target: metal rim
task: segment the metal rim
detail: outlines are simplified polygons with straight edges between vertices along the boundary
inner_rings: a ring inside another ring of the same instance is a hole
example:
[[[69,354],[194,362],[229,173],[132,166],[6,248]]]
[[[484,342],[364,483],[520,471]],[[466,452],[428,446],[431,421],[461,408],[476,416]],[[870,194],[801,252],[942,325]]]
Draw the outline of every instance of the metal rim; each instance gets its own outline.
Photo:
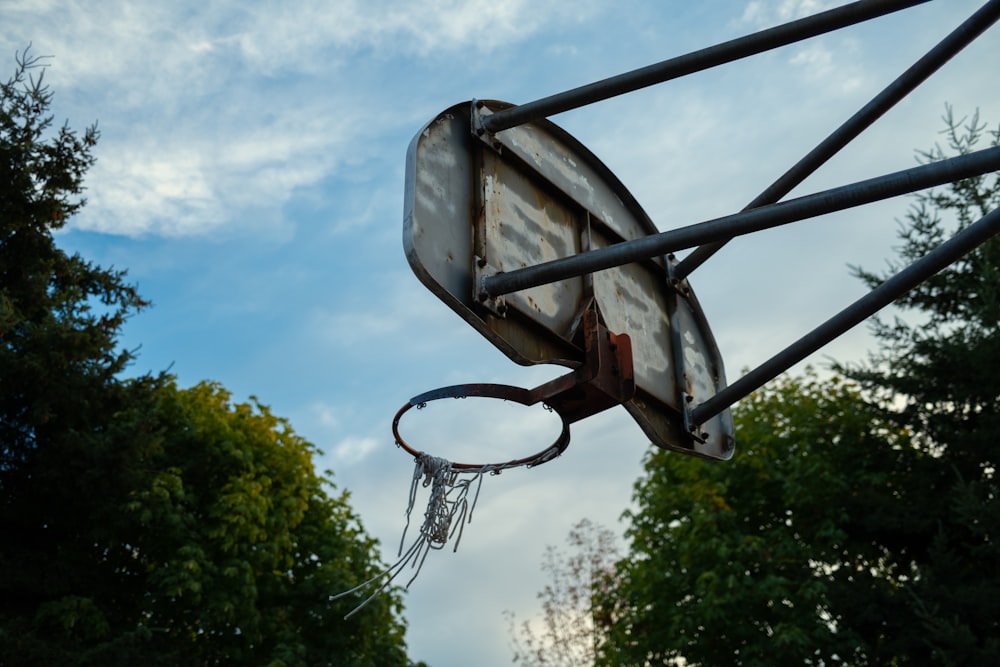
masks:
[[[403,415],[414,407],[421,408],[431,401],[449,398],[481,397],[505,400],[528,406],[536,404],[538,401],[530,390],[515,386],[495,384],[465,384],[444,387],[426,392],[410,399],[396,414],[392,423],[392,432],[397,445],[416,458],[426,455],[409,445],[399,433],[398,425]],[[451,468],[461,470],[478,470],[496,472],[520,466],[533,467],[549,461],[559,456],[567,447],[570,441],[570,428],[569,423],[564,416],[554,410],[562,422],[562,432],[550,446],[530,456],[499,463],[483,464],[452,463]]]

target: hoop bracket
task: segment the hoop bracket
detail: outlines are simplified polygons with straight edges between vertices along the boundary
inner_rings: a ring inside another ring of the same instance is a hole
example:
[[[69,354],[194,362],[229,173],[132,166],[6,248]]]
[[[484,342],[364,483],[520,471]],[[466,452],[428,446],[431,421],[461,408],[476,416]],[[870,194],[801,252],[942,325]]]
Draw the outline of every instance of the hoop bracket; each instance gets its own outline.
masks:
[[[557,457],[567,448],[570,440],[570,424],[630,400],[635,395],[635,385],[631,342],[628,334],[615,334],[599,323],[596,311],[588,309],[583,318],[585,358],[583,365],[572,372],[529,390],[514,386],[494,384],[467,384],[444,387],[426,392],[414,397],[397,412],[392,423],[392,430],[396,444],[418,459],[424,453],[411,447],[399,433],[399,423],[403,415],[413,407],[421,407],[428,402],[445,398],[462,398],[474,396],[507,400],[527,406],[544,403],[559,415],[563,425],[560,434],[551,446],[533,455],[500,463],[484,464],[451,463],[451,468],[461,470],[486,470],[498,472],[512,467],[540,465]]]
[[[569,424],[578,421],[630,400],[635,395],[635,385],[631,341],[627,334],[614,334],[599,323],[597,313],[589,308],[584,314],[583,319],[585,360],[583,365],[571,373],[534,388],[531,392],[561,415]]]

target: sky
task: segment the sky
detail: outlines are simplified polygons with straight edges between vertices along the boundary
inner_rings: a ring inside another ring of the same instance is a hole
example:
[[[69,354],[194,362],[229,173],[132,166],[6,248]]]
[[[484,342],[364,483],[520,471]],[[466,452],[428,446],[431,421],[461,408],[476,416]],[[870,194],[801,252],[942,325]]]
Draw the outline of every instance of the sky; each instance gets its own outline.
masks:
[[[206,379],[221,382],[240,402],[254,395],[324,452],[315,463],[328,470],[392,563],[403,526],[413,460],[392,445],[391,419],[410,397],[446,384],[496,382],[532,387],[565,372],[560,367],[517,367],[425,289],[411,273],[401,247],[406,148],[423,125],[454,104],[475,98],[523,103],[839,5],[821,0],[689,1],[363,0],[125,2],[114,0],[0,0],[0,51],[12,73],[14,53],[25,48],[46,57],[56,119],[79,129],[97,121],[101,137],[87,182],[88,205],[59,236],[60,245],[103,265],[123,269],[155,307],[128,321],[122,344],[138,350],[134,374],[170,369],[184,387]],[[973,0],[938,0],[883,18],[552,118],[604,161],[663,230],[736,212],[982,4]],[[544,466],[487,477],[459,549],[432,553],[405,597],[409,655],[437,667],[509,665],[512,655],[504,611],[530,621],[541,614],[536,595],[547,582],[539,567],[546,545],[562,546],[572,525],[587,517],[621,534],[648,441],[620,407],[575,424],[568,452]],[[908,200],[898,199],[736,239],[690,277],[733,380],[865,293],[848,266],[882,270],[890,260]],[[804,194],[915,166],[915,150],[939,143],[946,102],[961,116],[979,109],[984,120],[1000,123],[1000,28],[994,27],[794,191]],[[496,460],[541,450],[559,428],[549,413],[494,402],[468,401],[407,415],[407,439],[424,451],[455,460]],[[873,342],[862,325],[806,361],[822,370],[831,360],[862,361]]]

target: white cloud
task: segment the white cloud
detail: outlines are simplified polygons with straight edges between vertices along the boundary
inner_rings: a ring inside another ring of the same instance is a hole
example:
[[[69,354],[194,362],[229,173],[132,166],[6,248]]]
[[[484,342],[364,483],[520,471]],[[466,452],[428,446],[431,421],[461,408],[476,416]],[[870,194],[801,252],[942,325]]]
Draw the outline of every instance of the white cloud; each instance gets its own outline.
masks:
[[[374,450],[382,444],[381,440],[371,437],[349,437],[339,441],[333,448],[333,457],[337,463],[349,465],[359,463],[369,456]]]
[[[792,20],[819,13],[832,7],[838,3],[828,0],[782,0],[777,9],[777,13],[780,20],[785,21]]]
[[[839,3],[828,0],[782,0],[778,1],[754,0],[748,3],[741,18],[741,22],[757,27],[765,27],[794,20],[819,13],[829,9]]]
[[[387,101],[394,97],[379,66],[395,55],[430,57],[472,50],[479,55],[527,38],[548,21],[585,14],[595,3],[532,5],[526,0],[501,3],[422,0],[411,2],[346,0],[335,3],[316,1],[301,3],[229,3],[23,2],[11,7],[5,27],[0,28],[0,46],[18,50],[34,39],[36,52],[54,55],[47,77],[63,101],[70,96],[87,117],[99,117],[104,137],[97,150],[99,162],[89,175],[90,205],[74,224],[79,228],[113,234],[183,236],[211,233],[241,216],[242,230],[281,227],[281,208],[297,191],[332,177],[345,162],[371,159],[373,142],[408,123]],[[354,70],[358,62],[378,74],[368,79]]]
[[[859,55],[860,47],[856,41],[838,32],[833,35],[805,41],[795,45],[788,61],[802,72],[806,82],[818,84],[842,94],[857,90],[863,85],[864,77],[860,68],[853,66],[855,57]],[[747,4],[739,22],[755,29],[762,29],[790,22],[828,10],[839,4],[828,0],[783,0],[777,1],[755,0]]]
[[[145,68],[155,80],[215,86],[221,83],[213,77],[221,63],[232,65],[234,56],[240,65],[269,76],[290,68],[298,72],[323,70],[344,65],[344,57],[368,50],[375,59],[399,55],[426,57],[470,49],[480,54],[524,40],[550,22],[580,21],[601,7],[594,1],[533,3],[528,0],[511,0],[501,3],[483,0],[342,0],[334,3],[312,0],[292,4],[277,2],[213,2],[131,3],[122,1],[76,2],[23,2],[10,9],[22,38],[68,48],[74,55],[67,58],[62,78],[69,82],[82,78],[115,81]],[[31,35],[31,31],[45,25],[45,34]]]
[[[228,118],[202,115],[201,119],[177,120],[177,127],[169,128],[173,119],[160,116],[149,127],[137,127],[127,134],[120,134],[117,125],[110,141],[102,141],[97,148],[98,162],[88,178],[91,205],[75,223],[83,229],[134,236],[153,234],[176,236],[208,233],[233,220],[233,212],[250,213],[242,219],[246,227],[277,224],[280,208],[290,199],[297,188],[309,186],[334,173],[343,162],[341,155],[353,153],[352,143],[365,134],[357,129],[360,108],[338,115],[323,115],[313,104],[274,109],[278,117],[262,121],[247,117],[247,125],[235,124]],[[246,109],[256,106],[248,99]]]
[[[481,53],[524,39],[549,21],[570,17],[577,19],[594,11],[597,5],[592,2],[568,2],[532,3],[527,0],[510,0],[500,3],[489,0],[416,0],[408,2],[346,0],[335,5],[318,1],[305,5],[297,4],[293,13],[287,10],[277,14],[261,14],[266,29],[254,30],[253,34],[270,36],[272,43],[302,44],[301,27],[306,24],[316,29],[312,47],[322,47],[330,44],[353,49],[372,48],[421,55],[469,48]]]
[[[857,53],[857,49],[843,48],[839,54],[822,42],[814,42],[801,47],[789,58],[789,63],[802,71],[806,81],[811,84],[816,84],[843,94],[852,92],[861,88],[864,82],[863,72],[851,60],[849,56]],[[850,46],[851,42],[843,39],[841,46]]]
[[[322,428],[331,430],[340,428],[343,421],[343,407],[339,405],[334,405],[321,402],[316,402],[310,406],[309,410],[312,420]]]
[[[172,154],[151,155],[143,151],[121,150],[114,161],[100,161],[88,180],[90,208],[74,222],[77,228],[110,233],[123,233],[136,236],[154,232],[176,235],[203,232],[225,220],[225,211],[218,201],[215,189],[207,177],[204,156],[188,151],[179,150]]]

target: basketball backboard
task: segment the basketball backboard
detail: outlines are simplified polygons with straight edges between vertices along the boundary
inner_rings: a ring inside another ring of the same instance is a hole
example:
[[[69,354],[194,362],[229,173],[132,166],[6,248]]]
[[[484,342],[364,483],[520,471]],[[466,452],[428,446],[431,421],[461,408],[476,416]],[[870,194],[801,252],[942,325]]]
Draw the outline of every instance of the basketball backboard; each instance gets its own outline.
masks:
[[[494,133],[476,132],[475,119],[512,106],[495,100],[457,104],[438,115],[417,134],[408,148],[404,220],[404,248],[411,267],[422,283],[512,360],[522,365],[549,364],[576,367],[584,363],[583,324],[585,312],[594,310],[608,331],[630,336],[636,394],[623,404],[652,442],[660,447],[717,459],[729,459],[734,447],[732,418],[727,409],[695,428],[685,422],[686,407],[714,396],[725,384],[724,366],[706,319],[687,280],[671,280],[672,257],[660,257],[538,286],[491,300],[480,295],[480,278],[652,235],[659,231],[629,192],[599,159],[562,129],[543,119]]]

